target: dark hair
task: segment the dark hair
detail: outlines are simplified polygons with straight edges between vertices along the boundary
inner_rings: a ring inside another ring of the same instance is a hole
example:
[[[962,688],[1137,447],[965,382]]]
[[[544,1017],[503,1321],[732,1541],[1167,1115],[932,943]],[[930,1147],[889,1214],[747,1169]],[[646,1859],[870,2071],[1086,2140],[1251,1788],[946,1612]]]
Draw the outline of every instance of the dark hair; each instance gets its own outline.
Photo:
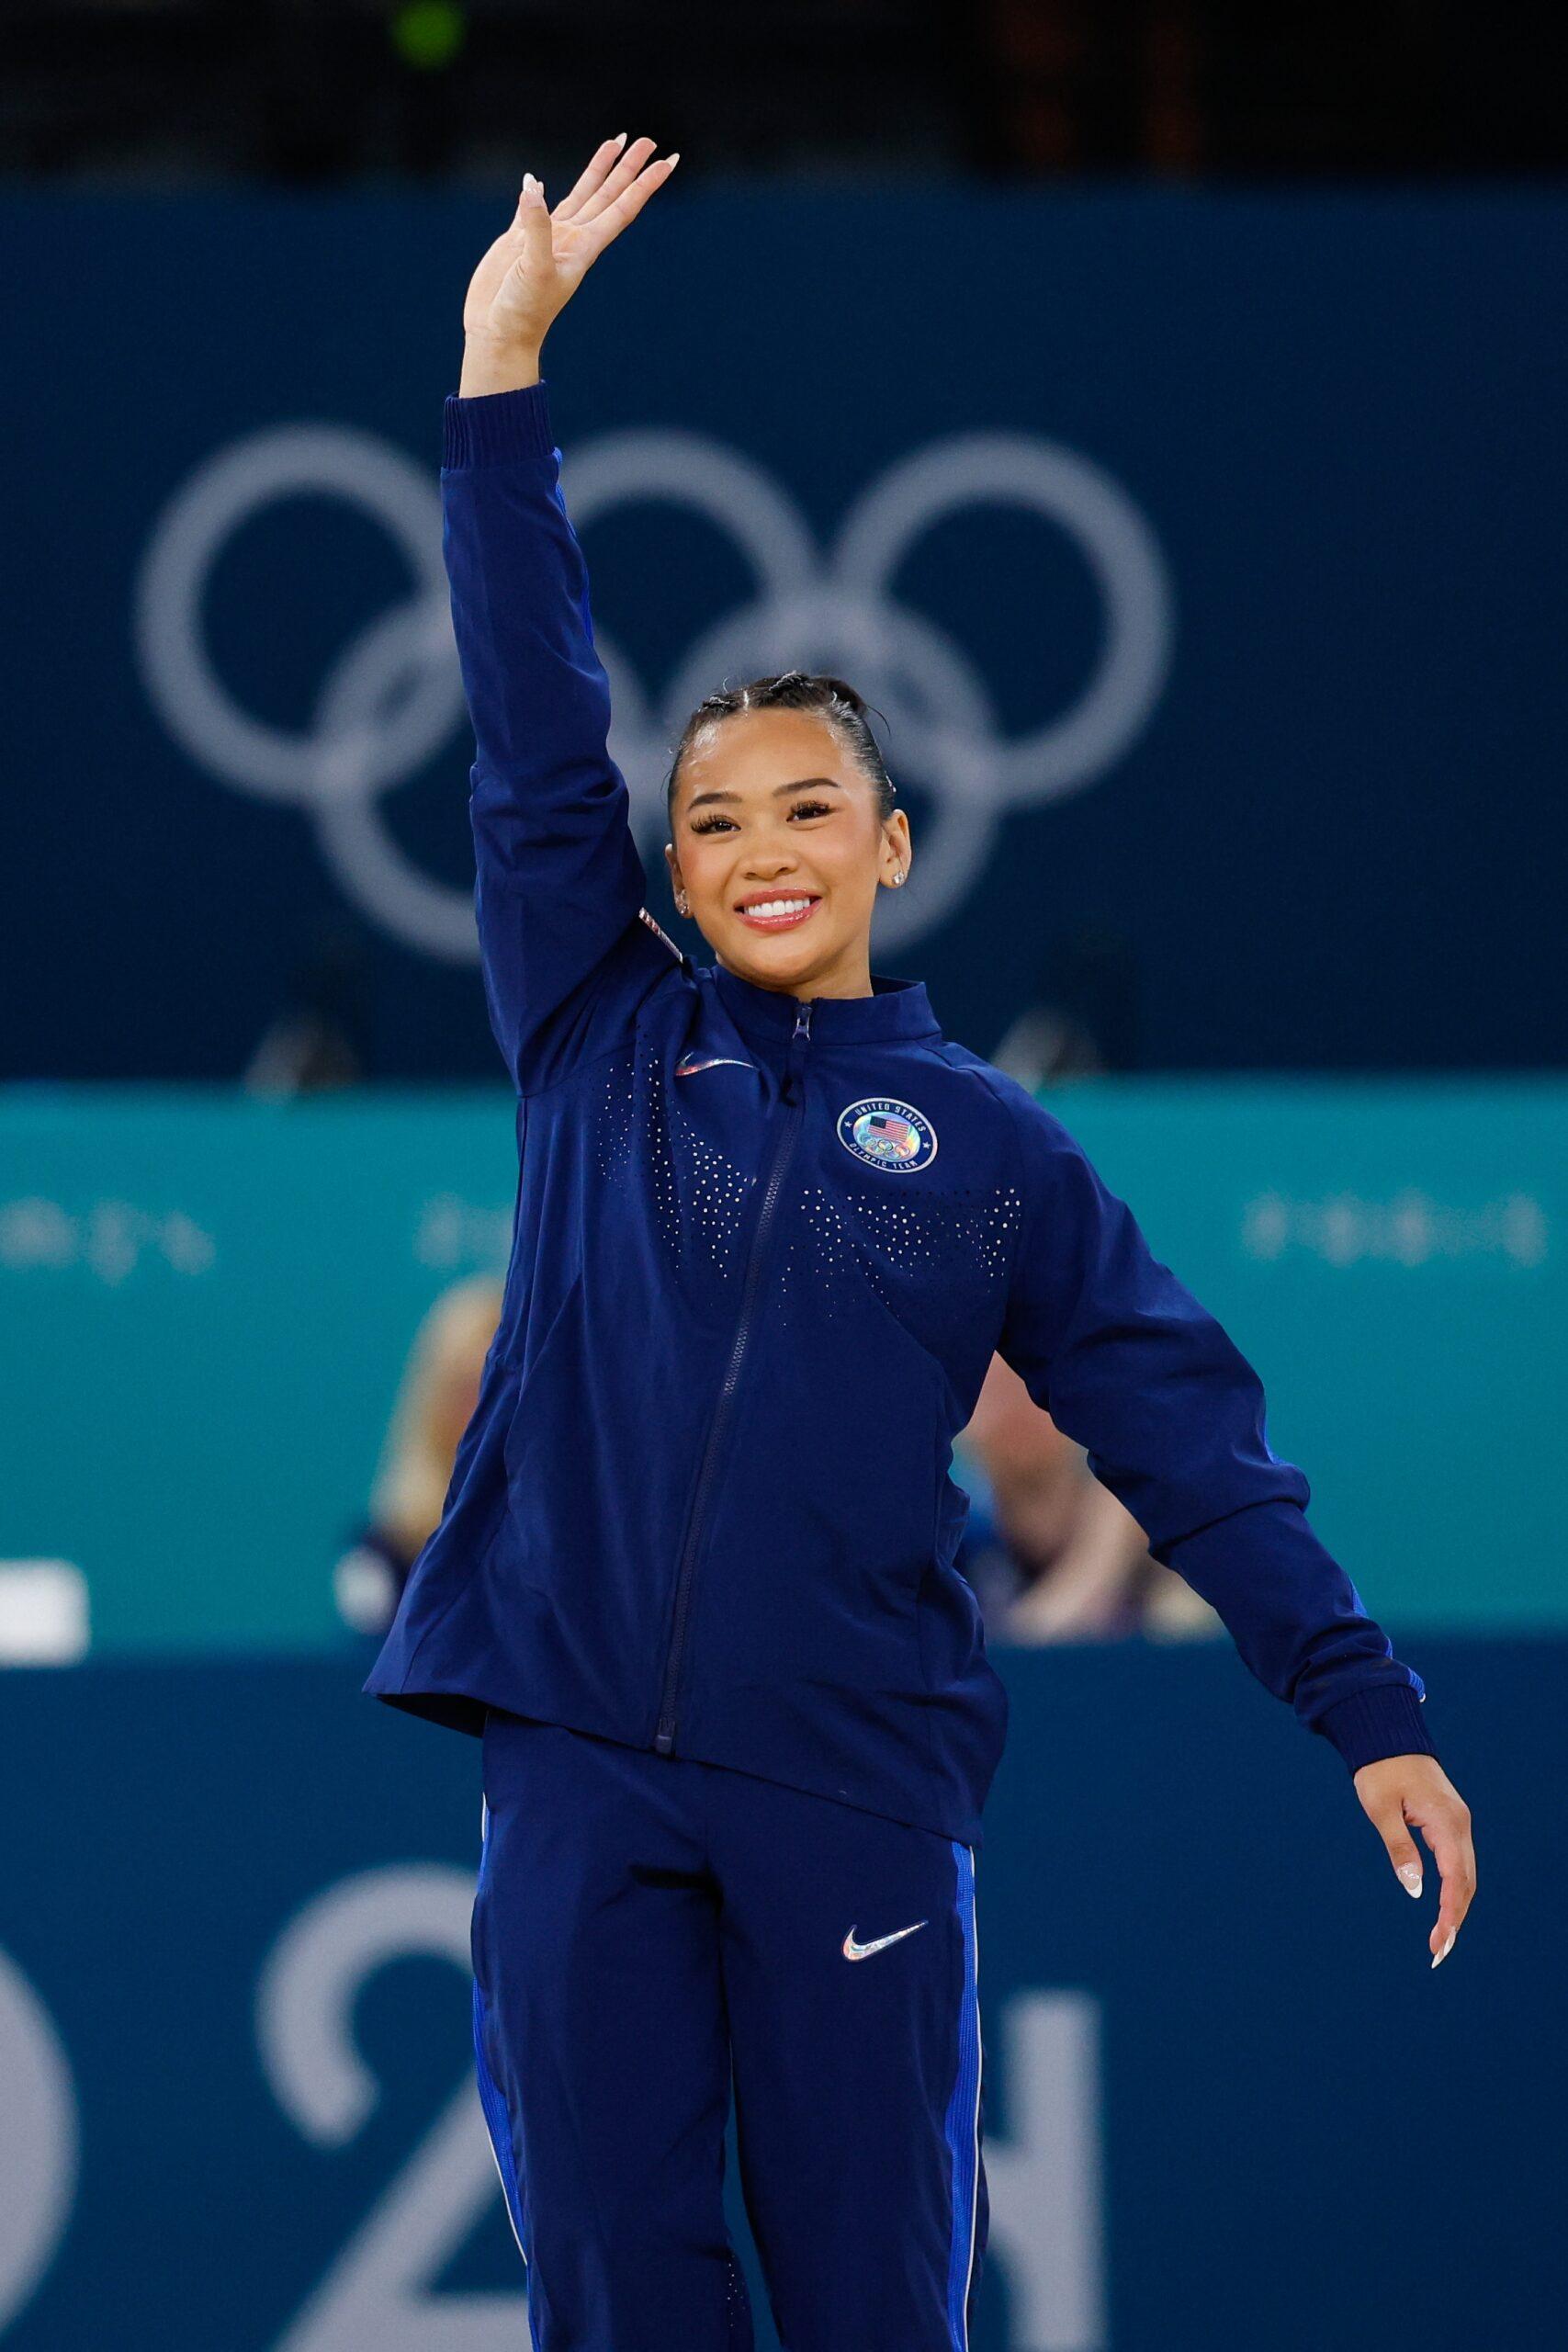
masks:
[[[781,707],[812,712],[829,722],[841,735],[854,762],[876,789],[881,818],[891,815],[897,793],[866,715],[870,707],[852,685],[837,676],[795,669],[725,687],[706,696],[688,718],[674,752],[665,783],[667,814],[671,819],[681,763],[694,737],[706,727],[745,710]]]

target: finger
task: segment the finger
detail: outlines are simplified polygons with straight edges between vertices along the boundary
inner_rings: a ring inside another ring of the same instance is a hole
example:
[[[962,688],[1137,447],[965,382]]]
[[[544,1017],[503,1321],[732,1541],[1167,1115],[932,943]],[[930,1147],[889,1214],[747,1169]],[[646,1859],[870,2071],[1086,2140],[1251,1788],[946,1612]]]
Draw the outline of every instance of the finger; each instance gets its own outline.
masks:
[[[1402,1807],[1397,1801],[1371,1815],[1374,1826],[1384,1843],[1390,1862],[1405,1891],[1414,1897],[1420,1897],[1423,1883],[1423,1868],[1419,1850],[1411,1836]]]
[[[587,233],[591,240],[591,255],[594,260],[637,216],[655,191],[671,176],[679,160],[679,152],[649,166],[634,183],[590,224]]]
[[[525,175],[519,209],[518,222],[522,242],[521,265],[529,274],[541,273],[547,276],[553,266],[553,243],[551,220],[542,183],[531,173]]]
[[[1447,1814],[1421,1828],[1436,1860],[1441,1875],[1442,1888],[1438,1915],[1429,1939],[1433,1968],[1447,1958],[1470,1907],[1475,1889],[1475,1859],[1467,1830]]]
[[[575,219],[583,205],[596,194],[606,177],[620,158],[628,135],[625,131],[602,142],[566,197],[554,209],[553,217],[558,221]]]
[[[575,225],[581,227],[597,220],[624,194],[654,155],[657,141],[642,135],[628,146],[618,163],[593,194],[584,203],[575,217]]]
[[[512,334],[543,335],[563,298],[558,287],[551,221],[542,184],[531,173],[525,176],[513,227],[501,246],[502,274],[481,306],[491,327]]]
[[[582,201],[574,216],[574,225],[581,226],[594,219],[625,190],[655,153],[656,141],[646,135],[640,135],[626,146],[609,172],[601,177],[597,186]]]

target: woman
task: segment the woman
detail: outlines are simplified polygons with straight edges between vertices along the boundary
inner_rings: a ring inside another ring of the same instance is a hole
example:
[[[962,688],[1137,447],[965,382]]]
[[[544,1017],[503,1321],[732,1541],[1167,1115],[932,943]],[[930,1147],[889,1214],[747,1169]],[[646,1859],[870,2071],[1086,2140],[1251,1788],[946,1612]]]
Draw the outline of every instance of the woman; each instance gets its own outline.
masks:
[[[980,1475],[980,1493],[969,1483],[970,1510],[957,1563],[979,1598],[987,1639],[1014,1645],[1122,1638],[1140,1634],[1157,1638],[1200,1637],[1224,1630],[1215,1613],[1178,1574],[1151,1558],[1143,1531],[1117,1499],[1088,1469],[1084,1450],[1062,1433],[1005,1360],[994,1356],[962,1441],[962,1453]]]
[[[340,1614],[355,1631],[384,1638],[414,1561],[439,1523],[460,1437],[474,1414],[484,1362],[498,1327],[502,1285],[487,1274],[457,1282],[440,1295],[421,1321],[404,1372],[374,1484],[368,1517],[333,1569],[333,1589]]]
[[[501,1323],[446,1503],[367,1688],[394,1704],[483,1736],[484,1836],[473,1939],[480,2085],[544,2352],[732,2352],[752,2341],[743,2284],[725,2236],[720,2170],[732,2068],[744,2191],[782,2341],[795,2352],[930,2352],[965,2345],[987,2230],[973,1862],[1007,1710],[955,1554],[964,1516],[949,1454],[998,1348],[1177,1570],[1220,1611],[1250,1667],[1343,1755],[1405,1885],[1419,1891],[1418,1824],[1445,1878],[1433,1951],[1446,1953],[1472,1884],[1466,1815],[1423,1729],[1420,1690],[1305,1523],[1306,1482],[1266,1446],[1258,1383],[1225,1336],[1160,1264],[1063,1129],[1023,1090],[942,1036],[921,985],[871,975],[868,940],[877,892],[905,885],[912,844],[857,695],[840,681],[793,673],[715,694],[687,723],[669,778],[674,894],[717,956],[695,967],[647,916],[579,548],[565,513],[539,361],[546,333],[591,266],[675,168],[625,138],[602,145],[553,217],[533,180],[468,287],[462,384],[446,408],[446,543],[459,654],[478,744],[470,799],[487,1005],[518,1093],[520,1193]]]

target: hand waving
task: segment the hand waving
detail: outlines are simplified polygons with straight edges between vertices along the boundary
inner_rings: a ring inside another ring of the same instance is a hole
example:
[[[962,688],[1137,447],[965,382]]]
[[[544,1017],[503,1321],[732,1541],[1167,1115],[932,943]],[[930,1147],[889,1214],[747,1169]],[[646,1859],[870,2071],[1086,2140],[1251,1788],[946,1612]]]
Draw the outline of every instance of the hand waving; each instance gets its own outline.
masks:
[[[602,252],[633,220],[676,167],[678,153],[651,162],[655,142],[644,136],[622,150],[625,135],[601,143],[567,197],[550,212],[541,186],[528,175],[513,220],[483,255],[469,283],[463,311],[466,348],[460,391],[465,397],[516,388],[537,379],[539,353],[547,332]]]

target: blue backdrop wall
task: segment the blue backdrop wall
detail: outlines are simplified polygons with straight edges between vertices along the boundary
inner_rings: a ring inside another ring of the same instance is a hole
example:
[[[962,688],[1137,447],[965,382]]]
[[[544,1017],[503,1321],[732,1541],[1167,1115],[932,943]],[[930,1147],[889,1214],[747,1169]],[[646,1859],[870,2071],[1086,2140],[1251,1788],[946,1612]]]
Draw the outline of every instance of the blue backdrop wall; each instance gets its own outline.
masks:
[[[1540,1794],[1563,1783],[1565,1644],[1427,1640],[1419,1651],[1437,1737],[1475,1810],[1483,1893],[1452,1957],[1434,1975],[1424,1945],[1431,1915],[1400,1890],[1337,1759],[1250,1680],[1229,1649],[1144,1647],[999,1654],[1012,1702],[1009,1747],[988,1806],[978,1886],[987,2161],[994,2228],[974,2352],[1550,2352],[1568,2290],[1562,2116],[1568,2086],[1560,2018],[1562,1914]],[[17,2352],[515,2352],[526,2340],[520,2273],[469,2080],[467,1936],[479,1844],[479,1749],[363,1700],[351,1662],[285,1661],[19,1672],[0,1680],[0,1739],[12,1801],[0,1815],[0,2340]],[[730,2173],[733,2226],[758,2284]]]
[[[1568,1030],[1556,925],[1568,668],[1561,659],[1568,455],[1558,416],[1568,198],[1550,194],[1227,196],[711,188],[678,192],[604,260],[546,355],[570,496],[589,549],[623,759],[657,847],[656,786],[680,718],[717,677],[799,660],[848,670],[878,704],[922,846],[880,960],[927,978],[951,1032],[988,1051],[1012,1012],[1043,991],[1087,1018],[1114,1062],[1144,1068],[1519,1066],[1562,1059]],[[8,617],[7,864],[33,878],[8,910],[0,1073],[197,1077],[235,1074],[310,960],[326,958],[379,1074],[492,1076],[497,1069],[472,956],[466,731],[443,606],[434,501],[441,400],[456,380],[461,288],[506,200],[438,196],[5,198],[10,351],[0,403],[11,464],[0,576]]]

